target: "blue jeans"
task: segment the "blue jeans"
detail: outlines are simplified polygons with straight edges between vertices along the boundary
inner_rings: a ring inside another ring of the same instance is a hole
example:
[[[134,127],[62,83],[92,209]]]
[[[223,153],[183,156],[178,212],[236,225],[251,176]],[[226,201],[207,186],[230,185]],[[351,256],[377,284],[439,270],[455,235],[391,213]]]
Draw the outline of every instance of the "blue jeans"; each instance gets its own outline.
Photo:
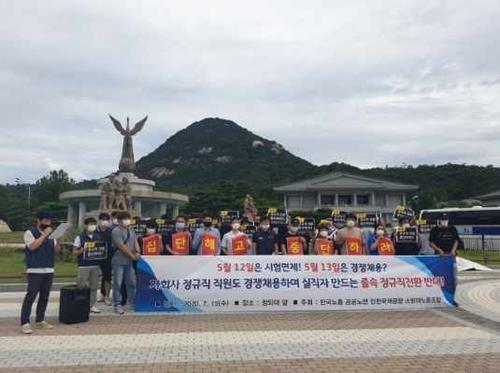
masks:
[[[134,270],[132,264],[112,264],[113,282],[113,301],[114,307],[120,306],[121,290],[122,283],[125,283],[127,290],[127,297],[130,304],[133,305],[135,301],[136,279]]]

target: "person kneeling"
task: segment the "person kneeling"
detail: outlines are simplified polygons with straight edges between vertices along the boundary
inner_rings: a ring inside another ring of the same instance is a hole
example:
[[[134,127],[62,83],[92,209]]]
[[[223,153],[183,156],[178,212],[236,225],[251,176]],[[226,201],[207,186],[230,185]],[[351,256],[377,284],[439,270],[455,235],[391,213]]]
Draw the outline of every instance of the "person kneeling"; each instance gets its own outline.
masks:
[[[84,220],[84,230],[75,238],[73,246],[73,254],[77,256],[78,266],[78,277],[77,284],[78,288],[90,288],[90,312],[95,313],[100,313],[101,311],[95,306],[97,298],[97,290],[99,289],[100,281],[99,281],[101,272],[99,260],[93,259],[94,255],[93,254],[100,245],[96,244],[100,241],[100,235],[96,232],[97,224],[96,218],[88,218]]]

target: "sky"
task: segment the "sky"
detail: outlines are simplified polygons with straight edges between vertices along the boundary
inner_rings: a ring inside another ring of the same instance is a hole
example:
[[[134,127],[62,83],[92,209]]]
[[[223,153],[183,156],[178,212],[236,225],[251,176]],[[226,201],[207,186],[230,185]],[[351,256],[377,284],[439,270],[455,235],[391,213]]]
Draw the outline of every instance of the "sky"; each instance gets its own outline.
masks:
[[[148,114],[147,126],[134,139],[136,160],[151,152],[173,134],[192,123],[211,116],[230,119],[261,136],[274,140],[295,154],[317,165],[340,161],[362,167],[409,164],[439,164],[448,162],[500,166],[500,1],[448,1],[334,1],[330,0],[174,1],[16,1],[0,0],[0,183],[31,182],[55,169],[64,169],[76,180],[100,177],[117,170],[122,140],[109,121],[108,113],[123,121],[129,115],[133,123]]]

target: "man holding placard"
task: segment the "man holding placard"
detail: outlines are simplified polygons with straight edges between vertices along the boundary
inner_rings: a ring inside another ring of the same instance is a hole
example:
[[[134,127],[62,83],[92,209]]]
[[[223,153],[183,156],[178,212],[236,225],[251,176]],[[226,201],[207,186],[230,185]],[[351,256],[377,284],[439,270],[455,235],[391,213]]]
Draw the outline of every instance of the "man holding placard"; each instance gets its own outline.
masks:
[[[336,236],[335,243],[340,246],[340,253],[343,255],[365,255],[364,243],[363,238],[363,234],[361,230],[357,225],[357,219],[356,215],[352,214],[348,214],[345,219],[347,225],[338,231]]]
[[[205,216],[203,220],[203,227],[197,229],[194,234],[193,243],[193,249],[200,255],[208,255],[212,256],[216,255],[220,255],[220,233],[218,229],[213,226],[213,220],[211,216]]]
[[[287,233],[280,239],[280,244],[282,252],[286,255],[304,255],[307,247],[307,243],[304,237],[299,234],[299,230],[300,222],[298,219],[293,219],[289,225]]]
[[[233,218],[231,224],[231,231],[226,233],[223,237],[221,245],[221,248],[225,255],[248,255],[251,246],[251,242],[247,235],[240,230],[241,224],[239,218]]]
[[[187,226],[185,218],[182,216],[177,216],[175,222],[174,231],[167,232],[164,236],[164,242],[165,248],[168,253],[172,255],[189,255],[191,247],[191,235],[189,231],[187,231]]]
[[[78,266],[78,277],[77,284],[79,288],[90,288],[90,312],[97,313],[101,312],[96,306],[97,291],[99,287],[99,278],[101,274],[101,270],[100,266],[101,262],[106,260],[107,256],[107,245],[101,238],[98,232],[96,232],[97,226],[97,220],[91,217],[84,220],[84,230],[75,238],[73,246],[73,254],[77,256]]]

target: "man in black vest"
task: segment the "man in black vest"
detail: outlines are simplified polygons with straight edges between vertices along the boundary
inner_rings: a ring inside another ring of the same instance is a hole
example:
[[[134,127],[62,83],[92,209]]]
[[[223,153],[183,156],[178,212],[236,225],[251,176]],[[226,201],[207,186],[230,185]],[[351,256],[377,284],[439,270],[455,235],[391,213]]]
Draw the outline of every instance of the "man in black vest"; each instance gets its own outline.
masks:
[[[42,211],[37,214],[36,221],[36,227],[26,231],[24,237],[28,285],[27,286],[27,292],[22,305],[21,316],[21,331],[25,334],[30,334],[33,332],[30,325],[30,316],[33,303],[38,294],[39,297],[36,310],[36,322],[35,327],[41,329],[50,329],[54,327],[45,321],[45,313],[52,284],[53,278],[55,253],[59,252],[62,239],[57,241],[49,238],[52,232],[52,213]]]

